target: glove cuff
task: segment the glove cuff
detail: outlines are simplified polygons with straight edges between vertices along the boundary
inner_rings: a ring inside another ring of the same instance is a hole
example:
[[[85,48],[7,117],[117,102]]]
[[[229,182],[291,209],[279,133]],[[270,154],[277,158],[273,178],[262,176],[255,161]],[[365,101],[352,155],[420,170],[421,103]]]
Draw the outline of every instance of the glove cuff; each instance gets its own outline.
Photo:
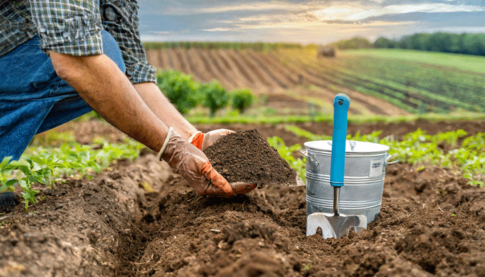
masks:
[[[170,139],[175,132],[173,128],[171,127],[170,127],[167,135],[163,145],[157,156],[158,160],[160,160],[161,162],[162,156],[165,150]]]
[[[202,146],[204,138],[204,134],[202,132],[198,131],[192,135],[189,139],[188,142],[190,143],[199,149],[202,150]]]

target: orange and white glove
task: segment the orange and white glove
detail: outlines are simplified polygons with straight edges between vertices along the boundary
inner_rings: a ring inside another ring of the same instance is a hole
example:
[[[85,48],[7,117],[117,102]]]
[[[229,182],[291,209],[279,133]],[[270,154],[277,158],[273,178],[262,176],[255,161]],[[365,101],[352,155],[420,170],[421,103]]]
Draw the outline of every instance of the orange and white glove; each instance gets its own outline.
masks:
[[[159,160],[165,160],[174,171],[179,174],[187,180],[192,188],[200,195],[210,195],[228,197],[241,193],[248,192],[257,186],[239,183],[231,184],[213,168],[205,154],[194,146],[186,141],[170,127],[170,129],[165,141],[158,155]]]
[[[216,142],[220,138],[229,134],[234,133],[234,131],[225,129],[219,129],[217,130],[211,131],[207,133],[203,133],[199,131],[195,133],[190,137],[188,141],[199,149],[203,151],[210,146]]]

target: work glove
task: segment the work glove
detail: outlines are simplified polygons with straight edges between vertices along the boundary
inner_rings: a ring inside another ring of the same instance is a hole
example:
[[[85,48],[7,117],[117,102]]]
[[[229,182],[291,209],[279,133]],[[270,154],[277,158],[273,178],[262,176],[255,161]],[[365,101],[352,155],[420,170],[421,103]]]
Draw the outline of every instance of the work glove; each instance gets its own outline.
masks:
[[[194,146],[186,141],[170,127],[168,135],[158,155],[159,160],[165,160],[174,171],[179,174],[187,180],[192,188],[200,195],[211,195],[215,196],[228,197],[247,192],[255,188],[257,185],[250,185],[243,183],[239,183],[229,184],[225,178],[223,177],[213,168],[205,154]]]
[[[199,131],[194,134],[189,138],[189,142],[193,145],[197,147],[199,149],[203,151],[216,142],[220,138],[229,134],[234,133],[234,131],[225,129],[220,129],[212,131],[211,131],[207,133],[203,133]]]

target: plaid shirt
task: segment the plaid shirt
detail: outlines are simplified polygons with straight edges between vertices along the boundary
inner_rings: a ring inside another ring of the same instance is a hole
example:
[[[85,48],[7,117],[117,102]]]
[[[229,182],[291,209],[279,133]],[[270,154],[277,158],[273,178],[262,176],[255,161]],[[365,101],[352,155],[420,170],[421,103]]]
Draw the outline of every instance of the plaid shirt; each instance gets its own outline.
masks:
[[[145,51],[140,40],[138,29],[138,6],[135,0],[51,0],[47,1],[37,0],[0,0],[0,57],[38,34],[41,39],[41,48],[47,53],[49,51],[76,56],[103,54],[103,45],[101,35],[102,28],[109,32],[117,42],[120,48],[126,68],[126,74],[132,83],[151,82],[156,83],[155,68],[147,63]]]

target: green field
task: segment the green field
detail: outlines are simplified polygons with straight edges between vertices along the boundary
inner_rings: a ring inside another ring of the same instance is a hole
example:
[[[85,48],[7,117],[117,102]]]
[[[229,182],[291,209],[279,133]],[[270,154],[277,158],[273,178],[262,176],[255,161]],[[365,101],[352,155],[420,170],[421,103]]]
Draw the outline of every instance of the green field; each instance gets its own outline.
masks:
[[[485,74],[485,57],[469,55],[444,53],[401,49],[362,49],[358,50],[348,50],[339,52],[343,56],[369,56],[382,58],[395,59],[428,64],[432,65],[443,66],[451,68]]]
[[[339,52],[336,58],[322,58],[316,59],[316,51],[288,50],[280,50],[279,58],[284,62],[300,65],[300,69],[320,78],[331,84],[344,87],[383,99],[411,113],[447,113],[455,111],[480,112],[485,112],[485,57],[407,50],[372,49],[368,50],[351,50]]]

